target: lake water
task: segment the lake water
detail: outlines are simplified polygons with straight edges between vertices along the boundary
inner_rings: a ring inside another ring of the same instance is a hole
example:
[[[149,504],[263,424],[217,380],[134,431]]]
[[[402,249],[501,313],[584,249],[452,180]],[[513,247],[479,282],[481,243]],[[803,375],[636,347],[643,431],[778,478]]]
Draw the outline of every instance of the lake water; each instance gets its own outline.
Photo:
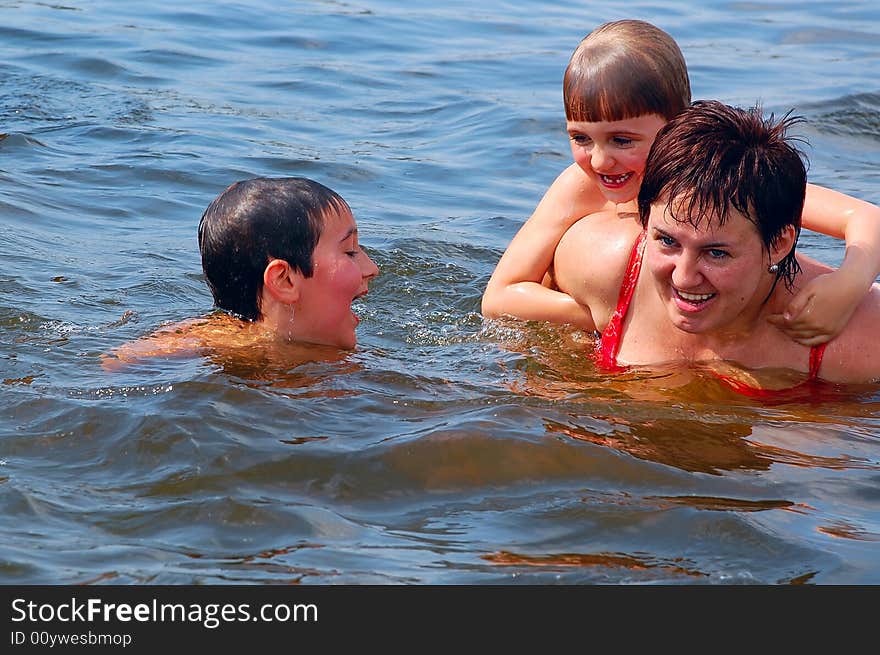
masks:
[[[239,583],[402,584],[876,584],[880,583],[880,389],[863,386],[759,405],[706,380],[675,386],[661,373],[605,376],[592,369],[584,336],[538,325],[481,321],[479,299],[498,257],[554,177],[570,162],[561,99],[561,74],[578,40],[602,21],[630,17],[652,21],[676,37],[690,66],[694,96],[804,115],[812,181],[880,204],[880,7],[874,2],[669,2],[402,1],[82,2],[48,3],[0,1],[0,329],[0,583],[214,584]],[[202,278],[195,230],[204,207],[229,183],[249,176],[309,176],[340,192],[354,209],[364,246],[382,270],[360,307],[359,350],[325,361],[302,363],[210,357],[154,361],[112,374],[100,368],[100,354],[167,323],[209,312],[212,300]],[[841,242],[804,233],[802,250],[833,265],[843,259]]]

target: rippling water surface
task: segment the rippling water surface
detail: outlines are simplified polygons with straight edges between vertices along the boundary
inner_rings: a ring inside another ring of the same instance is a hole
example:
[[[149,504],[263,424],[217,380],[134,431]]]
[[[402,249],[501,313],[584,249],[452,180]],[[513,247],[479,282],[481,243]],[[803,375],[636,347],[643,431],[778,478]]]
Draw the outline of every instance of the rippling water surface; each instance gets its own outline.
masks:
[[[831,389],[826,394],[757,405],[705,379],[682,380],[674,371],[601,376],[583,355],[591,343],[580,334],[512,322],[483,323],[479,297],[502,251],[569,157],[560,93],[562,70],[579,39],[602,21],[626,17],[649,19],[676,37],[689,63],[695,96],[804,114],[811,180],[880,204],[880,11],[873,2],[659,3],[303,1],[295,2],[34,2],[0,2],[0,424],[0,581],[7,583],[699,583],[880,583],[880,393],[875,387]],[[212,302],[201,276],[195,229],[204,206],[231,181],[256,176],[308,175],[342,193],[355,211],[364,244],[382,272],[360,305],[359,350],[299,363],[266,354],[153,361],[113,374],[101,370],[100,354],[163,324],[207,312]],[[806,252],[835,265],[843,258],[841,243],[806,233],[800,243]]]

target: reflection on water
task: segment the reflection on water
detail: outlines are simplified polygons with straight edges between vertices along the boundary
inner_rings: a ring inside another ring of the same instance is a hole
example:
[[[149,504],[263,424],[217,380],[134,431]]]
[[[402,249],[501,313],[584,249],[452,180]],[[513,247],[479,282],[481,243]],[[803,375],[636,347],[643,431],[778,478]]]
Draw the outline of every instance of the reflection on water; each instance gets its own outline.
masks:
[[[484,556],[486,560],[498,565],[559,568],[570,567],[604,567],[612,569],[619,568],[637,571],[651,569],[657,569],[666,574],[678,576],[706,577],[704,573],[684,567],[682,563],[655,561],[650,558],[642,558],[618,554],[580,554],[572,553],[534,557],[518,555],[514,553],[504,552],[499,552]]]
[[[608,420],[614,428],[604,433],[597,433],[592,430],[548,422],[547,427],[548,432],[616,449],[640,459],[672,466],[683,470],[715,474],[741,469],[750,470],[767,470],[775,460],[759,447],[754,446],[745,439],[751,432],[750,426],[741,424],[708,425],[694,424],[694,420],[653,420],[640,424],[627,423],[625,419]]]
[[[802,385],[804,374],[783,370],[747,371],[725,362],[694,366],[677,364],[633,369],[609,376],[596,371],[590,357],[595,340],[578,332],[557,331],[551,338],[540,325],[533,331],[525,330],[525,338],[502,341],[505,348],[523,355],[526,361],[517,367],[523,375],[509,385],[514,393],[569,404],[565,420],[545,420],[546,432],[615,449],[638,458],[686,470],[717,474],[738,469],[767,470],[775,463],[844,470],[877,470],[877,458],[844,453],[832,456],[808,452],[829,445],[837,432],[848,441],[859,434],[876,432],[880,410],[876,385]],[[737,393],[720,380],[721,372],[776,391],[757,399]]]
[[[706,408],[702,417],[677,418],[655,417],[664,410],[650,410],[652,417],[629,421],[624,410],[613,416],[591,415],[591,427],[547,421],[546,428],[548,432],[617,449],[638,458],[660,463],[690,471],[718,474],[723,471],[742,469],[765,470],[775,463],[807,467],[818,467],[843,470],[860,469],[877,470],[878,462],[861,457],[849,455],[827,456],[798,451],[791,448],[757,441],[753,435],[753,424],[740,422],[741,418],[735,414],[723,415],[718,407]],[[771,439],[779,427],[789,422],[794,425],[786,434],[797,435],[799,424],[812,425],[803,415],[777,417],[775,429],[766,433]],[[809,431],[797,440],[805,450],[817,448],[816,436]],[[592,426],[598,417],[607,427],[598,431]],[[681,413],[698,411],[679,408]],[[640,408],[638,414],[644,413],[646,409]]]

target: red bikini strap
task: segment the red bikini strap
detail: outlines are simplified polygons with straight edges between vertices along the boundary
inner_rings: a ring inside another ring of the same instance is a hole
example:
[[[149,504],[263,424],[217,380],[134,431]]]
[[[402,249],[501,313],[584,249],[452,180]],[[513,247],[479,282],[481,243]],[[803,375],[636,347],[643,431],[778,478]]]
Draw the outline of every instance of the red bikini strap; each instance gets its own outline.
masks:
[[[644,229],[639,235],[633,247],[621,287],[616,308],[601,336],[596,353],[597,364],[601,367],[610,370],[618,368],[617,363],[617,355],[619,351],[622,334],[622,325],[634,293],[639,276],[643,255],[643,245],[645,241],[646,233]]]
[[[827,345],[827,342],[811,347],[809,361],[809,380],[815,380],[819,378],[819,371],[824,355],[825,349]]]

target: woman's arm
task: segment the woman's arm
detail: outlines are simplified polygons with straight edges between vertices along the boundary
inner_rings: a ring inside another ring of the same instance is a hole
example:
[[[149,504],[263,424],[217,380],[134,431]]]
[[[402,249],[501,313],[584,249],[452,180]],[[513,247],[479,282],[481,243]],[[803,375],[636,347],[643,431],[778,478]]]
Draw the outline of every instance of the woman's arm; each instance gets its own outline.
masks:
[[[816,277],[796,294],[782,316],[773,316],[771,321],[795,340],[806,345],[814,345],[831,340],[841,332],[880,272],[880,207],[820,186],[808,184],[802,219],[802,227],[831,236],[845,239],[846,245],[845,257],[839,269],[834,272]]]
[[[573,163],[558,177],[547,191],[533,214],[520,228],[496,266],[482,298],[482,314],[491,318],[507,315],[524,320],[537,320],[571,324],[585,330],[593,330],[595,326],[588,310],[580,305],[567,294],[545,286],[542,282],[551,267],[556,247],[567,230],[581,218],[602,208],[607,202],[577,165]]]

